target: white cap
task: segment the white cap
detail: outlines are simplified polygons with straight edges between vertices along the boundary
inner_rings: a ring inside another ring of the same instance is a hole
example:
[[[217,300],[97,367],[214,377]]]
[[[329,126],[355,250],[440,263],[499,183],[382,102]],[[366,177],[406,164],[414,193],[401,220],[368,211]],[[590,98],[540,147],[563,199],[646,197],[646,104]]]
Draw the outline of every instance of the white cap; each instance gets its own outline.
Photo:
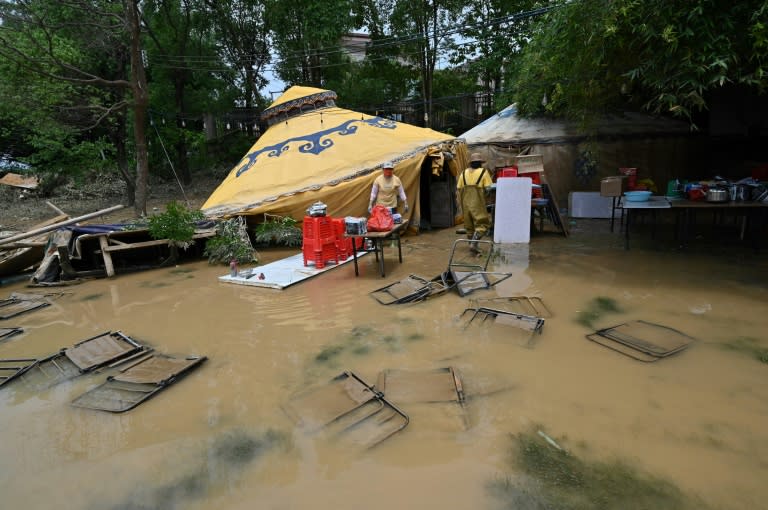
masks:
[[[382,164],[382,169],[394,169],[394,165],[391,161],[387,161]]]

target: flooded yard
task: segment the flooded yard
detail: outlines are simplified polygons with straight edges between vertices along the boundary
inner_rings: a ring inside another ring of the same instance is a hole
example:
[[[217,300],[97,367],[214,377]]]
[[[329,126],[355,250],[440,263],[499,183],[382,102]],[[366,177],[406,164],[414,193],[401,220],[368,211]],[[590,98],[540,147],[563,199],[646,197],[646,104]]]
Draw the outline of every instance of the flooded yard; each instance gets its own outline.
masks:
[[[386,278],[380,278],[373,254],[362,257],[357,279],[351,262],[281,291],[219,283],[227,269],[203,261],[64,287],[27,289],[22,282],[1,288],[4,297],[12,292],[56,292],[49,307],[0,322],[1,327],[23,326],[25,332],[0,342],[0,358],[42,357],[105,331],[121,331],[163,353],[177,356],[204,355],[209,359],[197,370],[129,413],[113,414],[72,407],[69,402],[113,373],[108,370],[81,376],[38,393],[18,382],[0,390],[0,491],[3,508],[142,509],[315,509],[690,508],[737,509],[766,507],[768,461],[768,339],[768,263],[765,256],[734,248],[729,251],[655,249],[639,239],[625,252],[619,232],[606,233],[534,237],[531,244],[501,246],[489,269],[514,273],[496,287],[463,298],[453,292],[415,304],[382,306],[367,293],[411,274],[433,277],[445,270],[455,233],[450,229],[403,238],[403,265],[386,247]],[[364,449],[321,433],[307,434],[284,411],[286,402],[299,392],[322,385],[347,370],[373,385],[382,371],[438,369],[451,366],[461,374],[466,400],[463,410],[453,402],[399,404],[410,419],[409,426],[372,449]],[[696,339],[685,351],[652,363],[636,361],[585,339],[592,331],[639,319],[672,327]],[[552,312],[539,335],[531,336],[512,326],[477,321],[468,326],[461,314],[473,298],[521,295],[539,296]],[[261,258],[276,259],[296,252],[264,251]]]

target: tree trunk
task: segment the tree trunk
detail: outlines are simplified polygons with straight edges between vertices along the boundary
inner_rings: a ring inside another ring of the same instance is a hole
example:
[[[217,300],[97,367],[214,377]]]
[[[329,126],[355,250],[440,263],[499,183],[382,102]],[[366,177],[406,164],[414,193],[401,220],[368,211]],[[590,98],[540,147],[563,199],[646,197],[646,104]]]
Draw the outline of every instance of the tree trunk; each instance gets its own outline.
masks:
[[[113,137],[113,141],[116,151],[116,160],[119,173],[126,185],[126,205],[131,206],[135,205],[135,185],[134,178],[129,169],[128,164],[128,160],[126,144],[126,131],[127,133],[125,112],[124,111],[117,114],[116,119],[116,125]]]
[[[148,193],[148,154],[146,138],[146,129],[148,106],[149,101],[146,77],[141,54],[140,35],[141,30],[138,4],[138,0],[128,0],[127,5],[127,15],[129,27],[131,50],[131,84],[134,97],[134,133],[136,156],[136,192],[134,210],[138,216],[146,216]]]

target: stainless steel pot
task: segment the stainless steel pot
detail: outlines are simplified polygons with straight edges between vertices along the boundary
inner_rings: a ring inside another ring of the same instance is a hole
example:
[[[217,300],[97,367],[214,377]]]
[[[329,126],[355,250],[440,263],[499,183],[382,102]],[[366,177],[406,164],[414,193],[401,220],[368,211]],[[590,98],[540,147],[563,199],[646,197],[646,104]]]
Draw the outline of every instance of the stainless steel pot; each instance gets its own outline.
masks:
[[[729,199],[728,192],[726,189],[712,188],[707,191],[706,197],[706,201],[711,202],[727,202]]]

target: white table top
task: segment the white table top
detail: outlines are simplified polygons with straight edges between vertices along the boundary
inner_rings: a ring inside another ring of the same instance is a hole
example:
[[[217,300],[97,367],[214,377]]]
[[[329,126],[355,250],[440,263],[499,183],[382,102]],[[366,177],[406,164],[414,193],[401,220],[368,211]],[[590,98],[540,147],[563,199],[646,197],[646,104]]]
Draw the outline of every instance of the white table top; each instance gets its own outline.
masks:
[[[622,201],[622,209],[662,209],[671,208],[671,205],[665,196],[652,196],[646,201],[628,201],[625,196]]]

